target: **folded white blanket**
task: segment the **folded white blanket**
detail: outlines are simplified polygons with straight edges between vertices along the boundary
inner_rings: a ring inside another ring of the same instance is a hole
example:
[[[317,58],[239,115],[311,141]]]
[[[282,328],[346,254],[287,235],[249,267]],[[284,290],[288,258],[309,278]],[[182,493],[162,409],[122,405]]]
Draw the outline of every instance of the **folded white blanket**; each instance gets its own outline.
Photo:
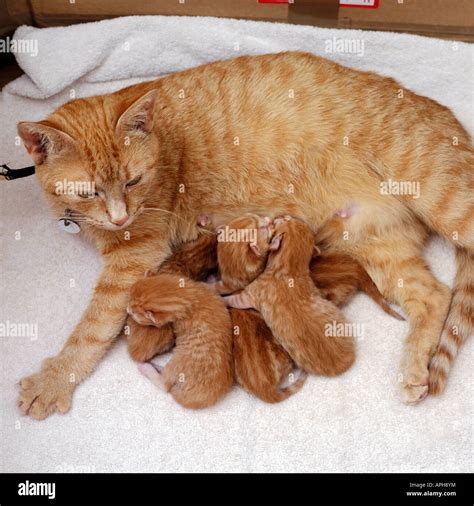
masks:
[[[299,393],[280,405],[266,405],[236,388],[218,405],[200,412],[186,411],[137,373],[122,341],[111,350],[89,380],[78,387],[71,412],[64,416],[54,416],[40,423],[19,416],[15,404],[18,378],[36,371],[42,359],[58,352],[85,307],[102,264],[97,252],[79,237],[61,233],[49,214],[35,177],[0,184],[0,216],[2,231],[0,322],[37,324],[37,337],[0,337],[0,393],[1,397],[0,472],[169,471],[387,472],[472,471],[472,341],[466,344],[453,369],[445,394],[439,398],[429,398],[417,407],[406,407],[399,399],[397,385],[398,361],[408,324],[390,318],[363,295],[358,295],[346,310],[348,319],[364,325],[364,335],[357,343],[358,358],[352,370],[338,378],[311,377]],[[16,121],[40,119],[71,97],[110,92],[122,86],[217,59],[291,49],[307,50],[353,67],[374,70],[398,79],[402,84],[451,108],[472,134],[473,81],[472,46],[408,35],[342,30],[209,18],[157,17],[131,17],[61,28],[20,27],[14,37],[38,40],[38,55],[18,54],[18,61],[27,74],[8,85],[0,96],[0,163],[11,162],[12,168],[32,164],[24,149],[15,143]],[[451,247],[436,238],[427,247],[427,258],[439,279],[450,284],[455,273]],[[350,40],[353,53],[336,52]]]
[[[384,32],[326,29],[303,26],[212,18],[145,16],[135,16],[73,26],[41,29],[25,26],[17,29],[15,39],[37,40],[37,57],[27,53],[18,54],[18,62],[27,75],[18,80],[7,88],[9,92],[33,98],[46,98],[72,87],[78,79],[88,83],[106,82],[139,77],[151,79],[164,74],[181,70],[220,59],[227,59],[243,54],[256,54],[295,50],[302,50],[329,57],[342,64],[393,76],[415,92],[423,93],[453,108],[457,105],[463,104],[458,113],[465,122],[473,121],[468,98],[472,88],[473,46],[465,43],[428,39],[411,35],[394,35]],[[354,52],[339,52],[348,47]]]

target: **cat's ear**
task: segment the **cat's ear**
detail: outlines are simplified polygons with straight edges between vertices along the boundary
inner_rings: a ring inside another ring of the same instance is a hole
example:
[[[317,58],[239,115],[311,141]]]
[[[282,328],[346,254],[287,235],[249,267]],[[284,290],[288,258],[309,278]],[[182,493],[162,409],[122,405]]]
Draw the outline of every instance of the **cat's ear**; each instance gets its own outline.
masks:
[[[23,141],[26,149],[33,159],[35,165],[40,165],[46,161],[48,157],[61,154],[74,146],[75,142],[68,134],[49,125],[44,122],[20,122],[17,126],[18,134]]]
[[[252,252],[258,257],[262,256],[259,248],[257,244],[253,243],[249,243],[249,246]]]
[[[142,96],[129,106],[121,115],[116,124],[116,133],[121,134],[128,132],[140,132],[149,133],[153,130],[154,116],[154,111],[156,100],[157,90],[151,90]]]
[[[272,238],[269,249],[273,251],[275,251],[279,249],[280,248],[282,239],[283,233],[280,233]]]

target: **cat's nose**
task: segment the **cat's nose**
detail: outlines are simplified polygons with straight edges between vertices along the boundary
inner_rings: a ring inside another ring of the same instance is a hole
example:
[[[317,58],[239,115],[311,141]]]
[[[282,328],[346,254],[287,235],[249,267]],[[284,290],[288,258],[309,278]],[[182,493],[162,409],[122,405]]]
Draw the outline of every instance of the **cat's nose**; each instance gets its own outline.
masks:
[[[128,220],[129,216],[127,213],[124,214],[118,217],[111,216],[110,221],[114,224],[120,226],[122,225]]]

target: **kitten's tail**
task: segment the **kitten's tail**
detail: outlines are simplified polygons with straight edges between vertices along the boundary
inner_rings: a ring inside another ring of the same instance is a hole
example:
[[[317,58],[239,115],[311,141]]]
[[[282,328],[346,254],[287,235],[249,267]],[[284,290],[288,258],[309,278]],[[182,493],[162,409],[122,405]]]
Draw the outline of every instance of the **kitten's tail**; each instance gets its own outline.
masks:
[[[267,389],[263,389],[257,392],[253,392],[264,401],[270,403],[275,403],[280,402],[295,394],[301,389],[307,378],[307,373],[300,369],[298,378],[287,386],[278,386]]]
[[[405,320],[405,318],[395,311],[391,307],[381,293],[367,272],[364,271],[365,275],[361,281],[361,289],[377,304],[382,308],[384,312],[395,318],[399,320]]]
[[[461,345],[474,331],[474,251],[459,247],[456,251],[456,258],[458,267],[454,285],[453,296],[450,311],[437,349],[431,361],[429,369],[429,393],[436,395],[441,394],[444,390],[450,369]]]

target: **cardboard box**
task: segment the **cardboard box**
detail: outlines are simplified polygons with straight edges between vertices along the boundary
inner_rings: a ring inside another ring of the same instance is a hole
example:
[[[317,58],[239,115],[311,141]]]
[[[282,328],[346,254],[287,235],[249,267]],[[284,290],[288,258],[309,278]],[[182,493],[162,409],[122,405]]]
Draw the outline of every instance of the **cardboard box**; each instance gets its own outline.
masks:
[[[103,0],[0,0],[0,32],[11,31],[20,24],[27,23],[42,27],[64,25],[130,15],[173,15],[210,16],[294,23],[328,27],[350,28],[406,32],[437,37],[469,41],[474,41],[474,0],[285,0],[256,0]],[[369,8],[343,6],[347,3],[369,4]]]
[[[0,0],[0,37],[3,37],[13,32],[16,27],[23,24],[32,24],[33,21],[30,6],[28,0]]]
[[[71,5],[70,0],[31,0],[31,5],[37,26],[49,26],[62,25],[130,15],[167,15],[210,16],[273,21],[286,21],[288,17],[288,4],[270,4],[260,3],[256,0],[120,0],[108,1],[86,0],[76,0]]]
[[[410,32],[419,34],[452,39],[474,40],[474,0],[381,0],[377,9],[365,9],[340,6],[339,10],[337,26],[341,28],[364,28],[368,29]]]
[[[341,4],[352,3],[351,0],[294,0],[293,4],[289,3],[289,22],[300,24],[308,24],[319,26],[379,30],[414,33],[427,36],[457,40],[474,41],[474,0],[388,0],[370,1],[373,7],[365,8],[346,6]],[[323,4],[327,6],[322,10]],[[359,4],[360,0],[355,0]],[[370,0],[361,0],[365,2]]]

